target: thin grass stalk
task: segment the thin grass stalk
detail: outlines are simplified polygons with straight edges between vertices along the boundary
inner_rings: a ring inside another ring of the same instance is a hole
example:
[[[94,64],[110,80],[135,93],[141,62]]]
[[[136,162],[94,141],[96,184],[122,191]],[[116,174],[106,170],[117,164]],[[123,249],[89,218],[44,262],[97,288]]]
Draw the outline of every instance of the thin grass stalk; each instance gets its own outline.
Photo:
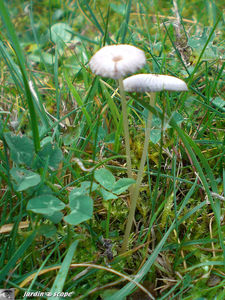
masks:
[[[149,111],[148,114],[147,124],[145,133],[145,137],[143,150],[142,154],[141,161],[137,177],[136,184],[135,184],[133,192],[131,196],[131,204],[129,212],[127,224],[126,226],[124,238],[121,250],[122,253],[126,251],[128,247],[129,236],[131,231],[132,226],[135,213],[137,200],[139,196],[140,191],[140,187],[142,182],[146,160],[148,152],[149,139],[150,135],[152,119],[152,112]],[[154,107],[155,101],[155,93],[151,93],[150,98],[150,105]]]

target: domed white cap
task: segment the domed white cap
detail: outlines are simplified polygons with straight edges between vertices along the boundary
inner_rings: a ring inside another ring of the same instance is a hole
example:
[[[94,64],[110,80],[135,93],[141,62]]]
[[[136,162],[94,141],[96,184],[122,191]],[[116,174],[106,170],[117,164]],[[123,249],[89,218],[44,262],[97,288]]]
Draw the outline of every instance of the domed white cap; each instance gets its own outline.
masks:
[[[106,46],[97,51],[91,59],[89,63],[90,69],[91,67],[92,72],[103,77],[107,77],[115,79],[118,79],[135,72],[144,66],[146,62],[145,54],[142,50],[134,46],[123,44],[118,45],[114,45]]]
[[[123,83],[125,91],[130,92],[154,92],[166,90],[171,91],[187,91],[188,89],[186,83],[182,80],[173,76],[166,75],[150,74],[137,74],[139,75],[134,75],[129,77],[124,80],[123,79]]]

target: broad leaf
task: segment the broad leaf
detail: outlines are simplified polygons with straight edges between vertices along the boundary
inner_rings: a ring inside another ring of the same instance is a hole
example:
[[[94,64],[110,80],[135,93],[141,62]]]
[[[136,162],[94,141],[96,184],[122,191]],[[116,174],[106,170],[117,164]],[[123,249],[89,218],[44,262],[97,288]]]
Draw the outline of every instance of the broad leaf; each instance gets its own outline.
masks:
[[[30,210],[36,213],[43,214],[48,216],[52,216],[53,215],[55,211],[59,211],[65,208],[65,204],[57,198],[54,196],[50,194],[44,194],[46,195],[41,195],[37,197],[35,197],[30,200],[29,201],[27,205],[27,210]]]
[[[210,58],[217,58],[219,53],[218,52],[220,49],[219,45],[214,45],[213,41],[208,41],[210,34],[209,31],[212,28],[207,28],[205,27],[202,32],[198,35],[192,36],[189,37],[188,42],[188,46],[189,46],[199,55],[207,43],[207,45],[202,57],[205,58],[209,59]]]
[[[217,108],[222,111],[225,112],[225,102],[222,98],[218,97],[216,97],[212,102],[214,106],[215,104],[216,108]]]
[[[95,180],[99,182],[105,189],[110,190],[111,190],[115,183],[115,178],[112,173],[109,170],[102,168],[95,171],[94,176]]]
[[[78,197],[76,196],[86,195],[88,196],[89,194],[91,183],[90,181],[85,181],[83,182],[82,182],[80,187],[74,188],[70,193],[70,199],[72,199],[72,197]],[[92,191],[94,191],[98,188],[98,184],[97,184],[93,182],[92,187]]]
[[[38,154],[39,157],[38,164],[39,167],[44,167],[47,162],[48,164],[48,166],[53,169],[57,169],[59,164],[63,158],[63,156],[62,152],[59,147],[51,144],[52,143],[46,143]]]
[[[13,168],[10,170],[10,174],[15,182],[16,188],[15,186],[16,191],[23,191],[31,187],[35,186],[40,183],[41,179],[39,175],[29,170],[28,170],[21,168]]]
[[[70,203],[71,213],[65,217],[64,216],[64,220],[70,224],[75,225],[77,225],[84,221],[85,221],[91,218],[93,214],[93,200],[89,197],[85,195],[75,196],[77,195],[71,195],[70,193]]]
[[[124,16],[126,12],[126,5],[125,3],[118,5],[114,3],[110,3],[110,8],[111,6],[112,10],[121,15]]]
[[[60,211],[52,211],[54,212],[50,215],[45,215],[44,213],[44,217],[48,219],[55,224],[57,224],[61,221],[63,217],[63,213]]]
[[[57,23],[52,26],[51,27],[51,38],[53,42],[57,44],[59,42],[63,41],[65,43],[69,42],[71,40],[72,34],[68,31],[72,31],[72,29],[68,24],[62,23]]]
[[[10,133],[5,133],[4,136],[10,150],[10,154],[11,158],[15,163],[20,164],[22,164],[31,167],[34,155],[34,146],[32,140],[25,136],[19,136],[13,135]]]
[[[90,186],[91,188],[91,190],[94,191],[98,188],[98,183],[97,185],[94,181],[91,186],[91,182],[92,181],[83,181],[81,184],[81,188],[86,190],[88,191],[90,190]]]
[[[151,129],[150,136],[150,140],[155,144],[156,144],[160,141],[161,135],[161,129]]]
[[[56,234],[57,230],[58,229],[54,226],[56,225],[50,224],[43,224],[39,226],[37,230],[37,235],[43,235],[48,238],[54,236]]]
[[[134,182],[135,184],[135,180],[130,178],[122,178],[118,180],[115,184],[112,189],[112,192],[118,195],[121,194],[129,188],[129,186],[133,184]]]
[[[43,52],[42,54],[42,58],[46,64],[50,64],[50,65],[54,64],[55,60],[55,56],[49,53]],[[29,60],[36,63],[40,63],[41,62],[41,58],[39,54],[40,53],[36,53],[28,55]]]
[[[51,32],[51,38],[53,42],[57,45],[57,48],[59,55],[63,55],[64,51],[63,50],[65,46],[65,43],[67,43],[71,40],[72,34],[69,32],[73,29],[67,24],[63,23],[57,23],[52,26],[51,29],[50,34]]]
[[[178,112],[174,112],[172,115],[177,124],[180,125],[184,120],[183,116],[179,113]],[[170,126],[167,127],[170,128]]]
[[[162,123],[161,119],[157,116],[154,115],[153,117],[152,126],[153,128],[151,129],[150,136],[150,140],[155,144],[157,144],[161,138],[161,131]],[[183,122],[184,118],[183,117],[180,113],[176,112],[173,112],[171,118],[172,116],[175,121],[179,125]],[[163,130],[166,130],[171,127],[169,124],[168,120],[164,123],[164,126]]]
[[[117,199],[118,197],[112,193],[105,190],[106,189],[101,188],[100,191],[100,192],[102,195],[103,199],[107,201],[108,200]]]

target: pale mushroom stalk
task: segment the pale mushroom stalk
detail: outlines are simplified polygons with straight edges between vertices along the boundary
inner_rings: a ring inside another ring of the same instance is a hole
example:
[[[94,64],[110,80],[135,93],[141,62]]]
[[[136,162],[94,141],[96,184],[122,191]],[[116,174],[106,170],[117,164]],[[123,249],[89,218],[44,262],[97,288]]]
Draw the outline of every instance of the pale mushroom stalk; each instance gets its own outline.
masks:
[[[124,133],[125,145],[126,154],[127,164],[127,173],[129,178],[133,178],[132,171],[131,159],[130,142],[129,127],[128,122],[127,107],[125,93],[123,83],[123,79],[121,78],[119,79],[118,80],[122,106],[123,122]]]
[[[144,170],[145,165],[148,153],[148,148],[150,135],[152,120],[152,113],[153,112],[149,111],[147,121],[145,133],[145,137],[142,155],[139,169],[136,181],[136,183],[133,189],[131,197],[131,206],[130,206],[128,218],[125,231],[123,242],[121,249],[122,253],[126,251],[128,247],[129,237],[131,230],[135,213],[137,200],[139,196],[140,191],[140,187],[142,182]],[[155,105],[155,93],[146,93],[149,95],[150,101],[150,105],[153,106]]]
[[[150,105],[154,107],[155,101],[155,92],[166,90],[171,91],[187,91],[188,89],[186,83],[182,80],[175,77],[166,75],[150,74],[139,74],[126,78],[123,82],[125,91],[132,92],[144,92],[146,93],[151,92],[150,99]],[[128,246],[129,237],[135,214],[137,200],[139,195],[140,188],[143,177],[144,169],[146,160],[148,153],[148,148],[150,133],[152,117],[152,113],[149,111],[145,135],[144,145],[140,165],[138,172],[136,183],[131,196],[131,206],[129,212],[128,219],[126,227],[124,239],[121,250],[122,253],[126,251]]]

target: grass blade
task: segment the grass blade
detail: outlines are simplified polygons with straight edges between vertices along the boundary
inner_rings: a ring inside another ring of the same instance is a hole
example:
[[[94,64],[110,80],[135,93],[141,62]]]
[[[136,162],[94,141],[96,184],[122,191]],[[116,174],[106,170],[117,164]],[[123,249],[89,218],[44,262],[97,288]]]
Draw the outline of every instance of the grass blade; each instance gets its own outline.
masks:
[[[134,279],[135,282],[140,282],[144,276],[148,273],[150,269],[157,257],[165,243],[167,239],[172,231],[172,230],[176,228],[176,220],[174,220],[167,232],[164,235],[162,239],[153,252],[149,257],[142,268],[141,269],[136,275]],[[129,295],[135,286],[134,283],[129,283],[119,291],[117,292],[112,296],[107,298],[107,300],[122,299],[128,295]],[[177,212],[177,216],[179,216],[188,202],[188,201],[194,192],[196,187],[197,181],[197,179],[183,201],[183,203],[178,213]],[[193,213],[195,212],[194,210]]]
[[[77,103],[84,115],[85,116],[89,126],[93,125],[92,124],[92,121],[90,116],[87,111],[82,100],[80,96],[73,85],[66,70],[64,70],[64,74],[65,78],[66,81],[70,91],[76,100]]]
[[[131,8],[132,0],[128,0],[126,10],[125,20],[123,24],[123,29],[121,41],[122,45],[125,41],[125,38],[127,33],[128,25],[130,16]]]
[[[16,56],[18,60],[19,67],[22,74],[24,86],[25,88],[25,93],[28,106],[30,115],[30,120],[32,129],[35,148],[35,151],[38,152],[40,148],[40,142],[38,126],[37,119],[36,115],[33,101],[28,82],[28,78],[25,65],[25,60],[17,37],[12,23],[10,19],[9,13],[4,3],[4,1],[0,1],[0,12],[3,22],[4,23],[6,28],[15,52]]]
[[[88,4],[86,0],[84,0],[86,6],[92,18],[91,20],[81,7],[81,4],[79,0],[77,2],[78,6],[81,11],[85,16],[88,20],[90,22],[98,29],[102,36],[104,36],[104,33],[97,19],[96,18],[94,13]]]
[[[51,294],[54,295],[55,293],[59,293],[63,291],[64,284],[66,279],[73,256],[79,241],[74,241],[68,250],[67,254],[64,260],[56,278],[53,285],[51,290]],[[57,297],[53,296],[48,298],[48,299],[52,299],[59,300],[62,298],[56,296]]]
[[[215,30],[222,16],[223,15],[220,15],[213,27],[205,44],[199,56],[194,69],[189,78],[189,85],[191,84],[193,77],[196,72],[198,68],[202,57],[206,49],[206,48],[210,41],[214,32],[215,32]]]
[[[177,132],[188,152],[197,171],[196,177],[198,175],[200,179],[210,203],[214,213],[217,224],[218,232],[221,248],[223,252],[224,260],[224,267],[225,265],[225,247],[223,243],[223,236],[220,223],[220,202],[218,199],[214,202],[207,179],[197,158],[195,154],[196,153],[202,162],[204,167],[208,174],[207,174],[213,190],[213,192],[218,193],[218,188],[214,176],[210,167],[207,161],[196,144],[191,139],[177,124],[172,116],[169,123]],[[155,109],[146,103],[141,102],[137,100],[146,108],[154,113],[156,113]],[[163,115],[159,112],[157,114],[162,120]],[[195,151],[194,153],[193,148]]]
[[[32,243],[35,237],[36,233],[35,230],[22,244],[16,251],[14,255],[11,258],[5,266],[0,272],[0,282],[3,281],[8,274],[10,270],[14,268],[15,265],[19,258],[20,260],[22,256],[23,256],[25,252]]]

